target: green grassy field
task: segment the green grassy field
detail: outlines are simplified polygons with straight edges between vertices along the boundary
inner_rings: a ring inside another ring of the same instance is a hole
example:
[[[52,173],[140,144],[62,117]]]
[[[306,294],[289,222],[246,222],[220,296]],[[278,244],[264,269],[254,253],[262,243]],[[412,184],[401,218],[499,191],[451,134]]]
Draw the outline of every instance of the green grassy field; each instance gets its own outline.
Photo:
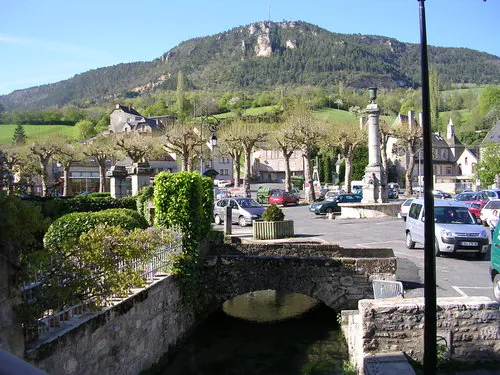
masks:
[[[58,134],[70,137],[74,139],[77,134],[76,128],[74,126],[56,125],[23,125],[27,138],[27,143],[34,141],[38,141],[47,139],[54,136]],[[13,136],[15,129],[18,125],[0,125],[0,145],[4,144],[3,145],[12,143]]]

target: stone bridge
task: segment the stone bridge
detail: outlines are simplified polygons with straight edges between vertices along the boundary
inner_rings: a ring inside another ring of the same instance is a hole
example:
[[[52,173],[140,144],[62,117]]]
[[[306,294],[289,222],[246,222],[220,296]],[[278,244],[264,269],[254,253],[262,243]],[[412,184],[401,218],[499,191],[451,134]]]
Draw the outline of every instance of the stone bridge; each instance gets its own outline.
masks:
[[[300,293],[321,301],[336,311],[347,309],[356,309],[359,299],[373,298],[372,280],[396,280],[396,259],[391,249],[348,249],[329,244],[305,243],[287,243],[267,244],[237,244],[213,246],[204,260],[201,284],[205,295],[214,309],[227,300],[249,292],[268,289],[292,293]]]

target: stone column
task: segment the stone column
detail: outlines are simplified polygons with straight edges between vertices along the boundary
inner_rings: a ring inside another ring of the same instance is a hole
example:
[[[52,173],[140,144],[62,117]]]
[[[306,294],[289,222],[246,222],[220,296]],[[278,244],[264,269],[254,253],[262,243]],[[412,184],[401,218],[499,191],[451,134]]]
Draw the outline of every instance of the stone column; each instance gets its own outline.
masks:
[[[110,170],[106,172],[106,176],[110,178],[110,193],[113,198],[122,198],[127,194],[122,191],[122,181],[126,178],[128,174],[125,166],[118,166],[114,165],[116,166],[112,166]]]
[[[141,188],[150,184],[151,167],[150,167],[149,163],[134,163],[130,169],[129,167],[129,172],[131,177],[132,191],[132,196],[136,195]]]
[[[387,195],[385,187],[386,183],[384,176],[385,176],[380,159],[380,145],[379,122],[380,106],[373,101],[366,107],[366,112],[369,116],[368,123],[368,137],[369,163],[365,170],[363,193],[362,203],[380,203],[388,201]],[[385,197],[381,195],[384,192]]]

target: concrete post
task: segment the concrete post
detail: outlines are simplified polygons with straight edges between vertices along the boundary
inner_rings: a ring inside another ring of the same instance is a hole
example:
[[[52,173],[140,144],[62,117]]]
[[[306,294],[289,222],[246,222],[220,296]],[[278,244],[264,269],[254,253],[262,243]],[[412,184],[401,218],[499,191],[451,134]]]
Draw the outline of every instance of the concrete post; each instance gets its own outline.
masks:
[[[132,196],[136,195],[141,188],[150,184],[151,167],[150,167],[149,163],[135,163],[129,168],[129,172],[131,176]]]
[[[224,227],[224,234],[225,236],[233,234],[232,233],[232,209],[230,206],[226,206],[225,208]]]

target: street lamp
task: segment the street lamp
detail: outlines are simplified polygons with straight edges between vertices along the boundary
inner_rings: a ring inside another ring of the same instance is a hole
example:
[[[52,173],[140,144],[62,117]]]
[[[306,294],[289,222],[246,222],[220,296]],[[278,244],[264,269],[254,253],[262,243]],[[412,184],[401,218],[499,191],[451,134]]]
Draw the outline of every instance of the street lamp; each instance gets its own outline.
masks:
[[[211,135],[209,139],[209,143],[211,151],[216,147],[218,143],[218,139],[215,134],[215,133],[220,126],[220,120],[216,117],[212,115],[207,115],[202,117],[201,121],[200,132],[200,137],[203,141],[203,128],[206,127],[210,131]],[[203,175],[203,143],[200,146],[200,174]]]

